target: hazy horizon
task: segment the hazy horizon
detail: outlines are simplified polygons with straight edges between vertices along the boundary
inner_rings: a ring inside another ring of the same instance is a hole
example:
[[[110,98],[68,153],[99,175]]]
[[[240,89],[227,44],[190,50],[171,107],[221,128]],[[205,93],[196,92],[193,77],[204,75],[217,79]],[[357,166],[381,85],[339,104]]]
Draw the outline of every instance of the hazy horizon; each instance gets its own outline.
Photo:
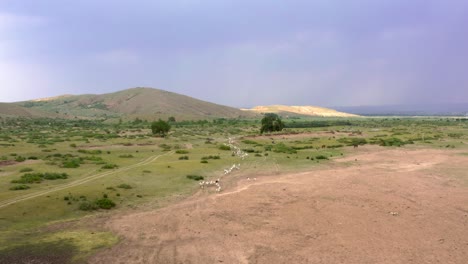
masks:
[[[468,2],[456,1],[355,0],[346,2],[334,0],[272,2],[268,1],[124,1],[3,0],[0,5],[0,102],[20,101],[66,94],[96,94],[109,93],[137,86],[151,87],[178,93],[219,104],[240,107],[274,104],[332,106],[358,106],[438,104],[468,103],[468,76],[464,71],[468,65],[468,37],[464,34],[468,19]]]

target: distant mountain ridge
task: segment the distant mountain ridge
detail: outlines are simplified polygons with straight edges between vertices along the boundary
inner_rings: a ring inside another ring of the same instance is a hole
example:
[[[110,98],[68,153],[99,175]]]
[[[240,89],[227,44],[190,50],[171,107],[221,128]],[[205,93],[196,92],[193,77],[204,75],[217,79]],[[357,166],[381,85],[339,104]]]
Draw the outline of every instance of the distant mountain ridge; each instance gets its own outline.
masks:
[[[306,116],[331,117],[356,117],[356,115],[336,111],[328,108],[312,106],[287,106],[283,105],[259,106],[249,109],[240,109],[208,102],[176,93],[158,89],[141,87],[137,87],[111,93],[101,94],[63,95],[13,103],[0,103],[0,116],[16,116],[33,118],[40,117],[78,119],[114,119],[119,118],[128,120],[137,118],[147,120],[164,119],[174,117],[178,120],[194,120],[220,118],[246,118],[259,117],[264,113],[271,112],[289,116],[299,115]]]
[[[313,106],[297,106],[275,105],[268,106],[257,106],[250,109],[241,109],[248,112],[263,113],[278,113],[284,115],[300,115],[322,117],[358,117],[358,115],[341,112],[328,108]]]
[[[236,108],[221,105],[204,101],[187,96],[163,90],[151,88],[138,87],[111,93],[96,95],[92,94],[78,95],[65,95],[13,103],[2,103],[2,107],[0,107],[0,114],[9,116],[13,115],[31,117],[50,116],[68,118],[84,118],[88,119],[103,118],[115,118],[132,119],[137,118],[149,120],[153,120],[159,118],[165,119],[172,116],[179,120],[196,120],[210,118],[227,118],[252,117],[256,114],[242,111]]]

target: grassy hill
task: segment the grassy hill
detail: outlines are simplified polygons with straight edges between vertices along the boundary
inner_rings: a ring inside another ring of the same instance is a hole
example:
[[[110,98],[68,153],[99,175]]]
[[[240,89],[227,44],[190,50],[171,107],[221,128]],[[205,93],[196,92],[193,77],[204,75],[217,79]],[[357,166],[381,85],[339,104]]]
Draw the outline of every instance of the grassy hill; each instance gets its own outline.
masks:
[[[26,108],[16,104],[12,103],[0,103],[0,117],[19,117],[17,116],[24,117],[36,118],[43,117],[49,117],[53,118],[58,116],[57,115],[52,113],[48,113],[40,110]]]
[[[357,117],[357,115],[340,112],[332,109],[320,107],[312,106],[297,106],[275,105],[268,106],[257,106],[251,109],[242,109],[247,112],[262,113],[277,113],[283,115],[303,115],[307,116],[328,117]]]
[[[198,119],[223,118],[251,117],[256,115],[254,113],[244,112],[239,109],[216,104],[200,100],[187,96],[162,90],[149,88],[133,88],[117,92],[98,95],[67,95],[56,97],[40,99],[16,103],[17,109],[25,109],[29,112],[34,113],[37,111],[58,115],[70,118],[113,118],[132,119],[137,118],[151,120],[160,118],[165,119],[173,115],[178,120],[189,120]]]

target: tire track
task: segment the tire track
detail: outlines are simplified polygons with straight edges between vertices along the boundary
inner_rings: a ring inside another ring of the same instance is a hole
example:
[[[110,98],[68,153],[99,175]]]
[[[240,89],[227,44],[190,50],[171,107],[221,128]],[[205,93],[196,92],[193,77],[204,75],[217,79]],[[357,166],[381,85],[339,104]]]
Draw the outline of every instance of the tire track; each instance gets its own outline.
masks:
[[[95,180],[117,173],[122,172],[139,167],[152,163],[160,157],[167,155],[171,155],[175,152],[173,151],[167,153],[150,157],[142,161],[135,164],[131,165],[115,170],[94,175],[77,180],[48,190],[45,190],[17,197],[7,200],[0,202],[0,208],[1,208],[23,201],[38,197],[43,195],[73,187]]]

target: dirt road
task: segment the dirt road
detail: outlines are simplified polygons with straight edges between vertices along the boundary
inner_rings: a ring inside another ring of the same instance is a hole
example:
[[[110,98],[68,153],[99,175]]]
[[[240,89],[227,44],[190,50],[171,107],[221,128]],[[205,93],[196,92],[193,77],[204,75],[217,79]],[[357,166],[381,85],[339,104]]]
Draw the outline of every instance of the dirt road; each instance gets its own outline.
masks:
[[[122,236],[122,242],[110,249],[102,251],[91,259],[91,263],[328,263],[467,263],[468,257],[468,158],[448,151],[424,150],[389,149],[373,147],[362,147],[354,156],[330,163],[327,168],[316,171],[294,174],[259,177],[256,181],[241,179],[235,187],[218,194],[199,193],[188,200],[157,210],[116,216],[108,221],[107,228]]]

